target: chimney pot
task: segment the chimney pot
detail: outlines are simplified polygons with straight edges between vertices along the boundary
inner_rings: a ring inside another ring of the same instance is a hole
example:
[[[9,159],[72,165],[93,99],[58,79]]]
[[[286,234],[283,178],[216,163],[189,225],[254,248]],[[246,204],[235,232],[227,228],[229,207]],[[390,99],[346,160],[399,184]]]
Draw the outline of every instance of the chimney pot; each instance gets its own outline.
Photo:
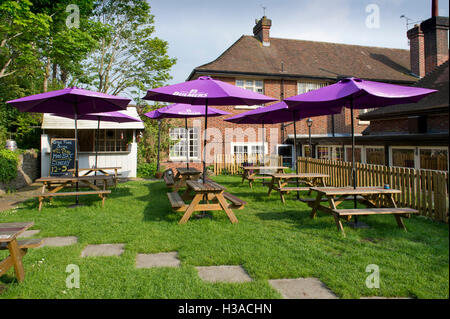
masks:
[[[253,29],[254,36],[258,38],[262,43],[265,46],[270,46],[270,30],[272,22],[272,21],[265,16],[264,15],[261,19],[256,21],[256,24]]]

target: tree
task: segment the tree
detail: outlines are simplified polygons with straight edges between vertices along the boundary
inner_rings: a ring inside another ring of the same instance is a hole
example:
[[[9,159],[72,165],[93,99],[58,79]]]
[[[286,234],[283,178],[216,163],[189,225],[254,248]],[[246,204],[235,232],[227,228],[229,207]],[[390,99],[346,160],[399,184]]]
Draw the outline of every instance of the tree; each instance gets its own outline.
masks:
[[[103,29],[98,33],[101,34],[98,48],[88,61],[87,72],[90,76],[88,84],[94,85],[97,90],[101,92],[116,95],[125,91],[131,95],[136,95],[139,90],[145,90],[151,87],[161,86],[166,81],[170,79],[169,71],[176,61],[167,55],[168,42],[152,36],[154,29],[154,16],[150,14],[150,7],[146,1],[132,0],[105,0],[97,2],[94,11],[94,21],[102,23]]]
[[[41,64],[37,50],[37,43],[39,39],[49,33],[49,25],[51,18],[44,14],[36,14],[31,11],[32,2],[26,0],[18,1],[9,0],[0,2],[0,79],[14,74],[17,72],[27,72],[30,68],[37,67]]]

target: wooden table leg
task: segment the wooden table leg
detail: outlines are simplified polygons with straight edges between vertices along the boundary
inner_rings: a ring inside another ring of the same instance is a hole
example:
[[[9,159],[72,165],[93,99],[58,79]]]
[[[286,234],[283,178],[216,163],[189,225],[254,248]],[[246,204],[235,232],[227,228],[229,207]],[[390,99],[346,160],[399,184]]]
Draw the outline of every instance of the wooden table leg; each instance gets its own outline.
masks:
[[[241,183],[243,184],[246,178],[247,174],[247,170],[245,169],[243,169],[242,179]]]
[[[322,193],[318,193],[315,201],[312,206],[312,211],[310,215],[311,218],[314,219],[316,215],[318,209],[321,202],[321,200],[323,195]]]
[[[272,179],[269,185],[268,196],[270,196],[270,195],[275,183],[275,179],[272,175]]]
[[[407,230],[403,222],[402,217],[401,215],[395,214],[394,215],[394,216],[398,225],[398,227],[404,230],[404,231],[408,231]]]
[[[338,215],[337,214],[333,214],[334,219],[337,227],[340,232],[345,236],[345,231],[344,231],[342,223]]]
[[[21,282],[25,279],[25,274],[22,262],[22,255],[23,255],[18,247],[17,240],[15,239],[8,243],[8,248],[11,256],[15,271],[16,277],[19,282]]]
[[[232,224],[237,223],[238,221],[238,220],[231,209],[229,208],[227,203],[222,193],[220,193],[215,195],[220,204],[222,208],[226,213],[228,217]]]
[[[186,210],[184,215],[182,217],[179,222],[179,224],[183,224],[187,222],[191,216],[194,211],[196,211],[196,206],[199,204],[203,197],[203,194],[196,194],[192,201]]]

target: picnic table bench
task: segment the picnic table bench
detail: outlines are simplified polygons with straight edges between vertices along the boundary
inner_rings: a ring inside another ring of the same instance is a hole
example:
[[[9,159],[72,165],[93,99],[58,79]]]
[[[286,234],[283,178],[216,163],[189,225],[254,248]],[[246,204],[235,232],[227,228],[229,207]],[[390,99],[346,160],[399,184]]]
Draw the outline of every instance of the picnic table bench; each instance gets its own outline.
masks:
[[[312,209],[311,218],[315,218],[317,211],[322,211],[331,214],[334,218],[338,230],[345,236],[345,233],[340,219],[350,220],[352,216],[357,216],[380,215],[389,214],[394,215],[398,226],[406,231],[402,218],[409,218],[411,214],[418,214],[417,210],[409,208],[398,208],[393,197],[394,194],[402,193],[396,189],[386,189],[382,187],[357,187],[356,189],[352,187],[311,187],[310,190],[317,192],[317,198],[313,201],[309,201],[308,204]],[[338,209],[337,206],[346,200],[354,198],[356,195],[356,200],[370,207],[367,208],[345,209]],[[324,197],[329,204],[329,208],[321,204]],[[384,205],[388,207],[380,207]]]
[[[175,168],[177,169],[177,173],[174,178],[174,182],[173,189],[174,191],[178,191],[181,187],[185,187],[186,185],[186,181],[189,180],[194,180],[199,178],[202,172],[194,168],[179,167],[181,168]]]
[[[181,197],[177,192],[166,193],[173,210],[179,212],[185,212],[178,224],[183,224],[187,222],[191,216],[193,212],[200,211],[218,211],[223,210],[227,215],[231,223],[237,223],[238,221],[232,210],[233,209],[243,209],[246,202],[229,193],[225,192],[225,187],[208,179],[205,183],[197,181],[189,180],[186,183],[187,188]],[[184,201],[191,201],[189,204]],[[204,200],[204,204],[200,202]],[[231,202],[230,205],[227,200]]]
[[[80,176],[89,176],[89,174],[93,172],[95,173],[99,172],[106,176],[112,176],[113,176],[113,179],[115,187],[117,186],[117,183],[119,175],[118,170],[122,168],[120,167],[101,167],[97,168],[80,168],[78,169],[79,173],[83,172],[83,175]],[[72,173],[74,177],[75,175],[75,169],[69,169],[68,171]],[[114,176],[110,172],[106,172],[109,170],[114,170]]]
[[[33,196],[38,198],[39,202],[39,212],[42,208],[45,197],[51,199],[56,196],[76,196],[97,194],[102,200],[102,207],[104,206],[104,202],[106,198],[106,195],[111,193],[111,191],[107,190],[108,182],[114,179],[114,176],[102,175],[96,176],[85,176],[75,177],[71,176],[55,177],[41,177],[35,181],[43,183],[42,189],[40,194]],[[72,186],[77,183],[82,183],[93,190],[87,191],[82,191],[60,192],[62,190],[69,187],[74,187]],[[103,181],[103,189],[101,189],[96,185],[92,183],[94,181]]]
[[[274,173],[283,173],[289,167],[277,166],[241,166],[242,172],[242,182],[243,184],[246,178],[249,182],[249,185],[251,189],[252,187],[253,181],[255,180],[262,179],[260,180],[268,179],[272,179],[271,174]],[[266,171],[268,172],[263,172]]]
[[[271,174],[271,181],[269,185],[268,195],[269,197],[273,190],[279,192],[281,200],[284,205],[285,201],[284,195],[290,192],[295,191],[308,191],[310,194],[310,187],[319,186],[325,186],[325,178],[328,178],[328,175],[324,174],[314,173],[291,173],[287,174],[283,173]],[[290,181],[299,179],[299,183],[308,186],[287,186]]]
[[[35,222],[23,222],[21,223],[0,223],[0,250],[9,250],[9,256],[8,256],[0,262],[0,277],[4,274],[12,267],[14,267],[16,277],[19,282],[23,281],[25,277],[25,273],[22,261],[23,256],[27,253],[28,249],[37,247],[41,245],[44,239],[33,239],[17,240],[17,237],[29,228],[33,226]]]

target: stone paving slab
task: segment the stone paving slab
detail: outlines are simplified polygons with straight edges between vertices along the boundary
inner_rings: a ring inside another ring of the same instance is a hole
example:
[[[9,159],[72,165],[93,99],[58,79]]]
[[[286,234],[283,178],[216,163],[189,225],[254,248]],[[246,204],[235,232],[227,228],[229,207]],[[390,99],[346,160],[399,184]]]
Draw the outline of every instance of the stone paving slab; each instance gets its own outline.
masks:
[[[337,299],[337,296],[324,284],[320,280],[316,278],[298,278],[296,279],[287,279],[269,280],[269,284],[275,289],[286,299]]]
[[[41,231],[39,230],[28,230],[24,232],[19,236],[17,237],[19,238],[28,238],[33,236],[39,233]]]
[[[241,266],[228,266],[222,265],[220,266],[200,266],[196,267],[199,275],[202,280],[210,282],[226,282],[231,283],[244,282],[248,282],[252,281],[251,277],[247,273]]]
[[[43,244],[39,247],[46,247],[44,246],[51,247],[62,247],[72,245],[77,243],[77,237],[73,236],[68,236],[66,237],[50,237],[44,238]]]
[[[167,253],[145,254],[138,254],[136,257],[136,268],[143,268],[164,267],[179,267],[181,263],[178,257],[178,252],[165,252]]]
[[[89,245],[84,248],[81,254],[81,257],[105,256],[120,256],[124,251],[124,244],[99,244],[97,245]]]

